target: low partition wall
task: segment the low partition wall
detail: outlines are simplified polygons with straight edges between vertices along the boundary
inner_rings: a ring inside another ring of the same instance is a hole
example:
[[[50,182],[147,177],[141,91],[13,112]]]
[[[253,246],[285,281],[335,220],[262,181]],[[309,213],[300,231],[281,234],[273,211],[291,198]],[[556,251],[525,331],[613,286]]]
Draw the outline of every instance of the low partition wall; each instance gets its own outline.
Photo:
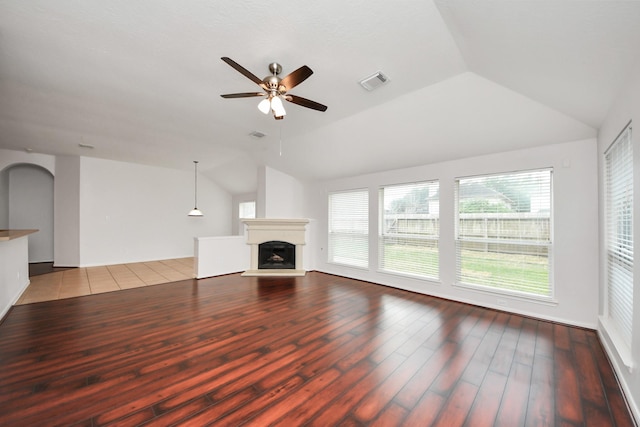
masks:
[[[249,268],[250,260],[250,247],[247,245],[245,236],[222,236],[220,237],[198,237],[194,238],[194,264],[195,275],[197,279],[219,275],[243,272]]]
[[[15,304],[29,284],[28,245],[28,236],[25,234],[18,237],[4,238],[0,237],[0,321],[3,319],[13,304]]]

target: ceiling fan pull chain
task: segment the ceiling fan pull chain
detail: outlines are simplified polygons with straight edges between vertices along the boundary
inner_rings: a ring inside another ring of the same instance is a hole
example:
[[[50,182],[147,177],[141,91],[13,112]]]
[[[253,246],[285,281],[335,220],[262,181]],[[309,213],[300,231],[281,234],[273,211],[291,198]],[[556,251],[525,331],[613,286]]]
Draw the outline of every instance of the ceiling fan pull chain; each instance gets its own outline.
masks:
[[[279,144],[279,152],[280,158],[282,155],[282,122],[280,122],[280,126],[279,129],[280,133]]]

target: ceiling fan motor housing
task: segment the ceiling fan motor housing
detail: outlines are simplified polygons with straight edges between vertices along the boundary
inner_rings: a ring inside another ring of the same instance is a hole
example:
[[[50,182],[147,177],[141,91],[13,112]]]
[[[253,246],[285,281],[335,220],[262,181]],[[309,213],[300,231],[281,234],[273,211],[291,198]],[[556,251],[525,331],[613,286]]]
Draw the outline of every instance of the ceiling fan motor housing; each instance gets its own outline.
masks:
[[[273,91],[277,91],[281,85],[280,84],[281,79],[275,75],[270,75],[272,76],[268,76],[263,79],[263,83],[266,85],[267,89]]]
[[[275,76],[276,75],[280,74],[282,70],[282,66],[278,63],[274,62],[272,63],[270,63],[268,68],[269,68],[270,73]]]

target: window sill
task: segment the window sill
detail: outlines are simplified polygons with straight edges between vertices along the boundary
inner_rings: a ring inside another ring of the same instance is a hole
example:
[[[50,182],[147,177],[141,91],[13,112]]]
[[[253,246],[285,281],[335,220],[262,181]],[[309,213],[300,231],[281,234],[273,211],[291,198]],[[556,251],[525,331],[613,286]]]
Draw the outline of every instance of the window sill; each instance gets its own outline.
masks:
[[[424,276],[415,274],[408,273],[398,272],[387,270],[377,269],[376,271],[377,273],[387,275],[399,277],[432,283],[438,285],[442,283],[440,279],[435,277]]]
[[[599,320],[602,327],[602,331],[609,340],[602,340],[603,344],[608,347],[610,352],[616,353],[621,361],[631,374],[635,369],[635,364],[630,347],[627,345],[615,326],[607,316],[599,316]],[[612,344],[613,349],[608,345],[608,341]]]
[[[327,264],[335,266],[352,268],[355,269],[365,271],[369,271],[369,267],[360,266],[344,263],[337,262],[333,261],[327,261]]]
[[[486,286],[458,282],[453,284],[456,287],[463,288],[479,292],[480,293],[493,295],[501,297],[505,297],[522,301],[527,302],[552,306],[556,306],[559,304],[557,300],[552,297],[538,296],[533,294],[529,294],[521,292],[498,289]]]

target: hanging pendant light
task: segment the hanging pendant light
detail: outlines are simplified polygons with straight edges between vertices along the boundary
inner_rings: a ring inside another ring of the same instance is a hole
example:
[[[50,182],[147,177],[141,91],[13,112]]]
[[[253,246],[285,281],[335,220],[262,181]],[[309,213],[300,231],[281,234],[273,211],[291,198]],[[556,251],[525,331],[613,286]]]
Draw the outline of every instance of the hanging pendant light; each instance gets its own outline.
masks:
[[[198,161],[194,161],[195,175],[195,183],[194,200],[195,198],[194,208],[188,214],[188,216],[197,217],[202,217],[203,213],[197,208],[197,167]]]

